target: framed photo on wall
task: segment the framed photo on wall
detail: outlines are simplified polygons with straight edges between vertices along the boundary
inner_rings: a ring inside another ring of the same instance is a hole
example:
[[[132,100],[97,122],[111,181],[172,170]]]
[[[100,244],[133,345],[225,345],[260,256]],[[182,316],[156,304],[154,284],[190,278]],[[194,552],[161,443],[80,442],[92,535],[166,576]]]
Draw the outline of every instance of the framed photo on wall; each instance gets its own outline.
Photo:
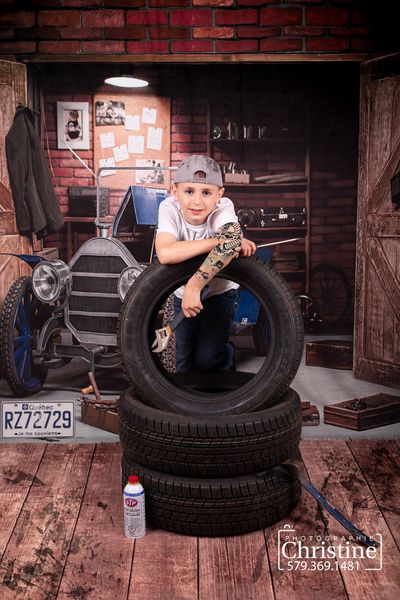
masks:
[[[85,102],[74,102],[64,101],[62,102],[57,102],[57,149],[66,149],[68,145],[72,149],[90,149],[89,130],[89,103]]]

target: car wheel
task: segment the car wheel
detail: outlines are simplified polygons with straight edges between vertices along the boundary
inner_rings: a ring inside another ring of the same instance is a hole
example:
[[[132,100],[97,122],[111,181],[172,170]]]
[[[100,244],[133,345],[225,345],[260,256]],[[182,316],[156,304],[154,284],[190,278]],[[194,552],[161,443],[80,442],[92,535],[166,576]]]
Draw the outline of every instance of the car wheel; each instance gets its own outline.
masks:
[[[293,509],[299,500],[301,489],[294,470],[279,466],[269,470],[236,478],[204,479],[187,478],[168,475],[143,467],[123,455],[122,462],[122,486],[126,483],[128,475],[137,474],[145,491],[147,520],[150,525],[181,534],[196,536],[226,536],[243,534],[270,526],[285,518]]]
[[[204,393],[176,387],[162,365],[159,357],[150,350],[154,337],[154,324],[160,307],[174,290],[187,281],[204,260],[203,256],[173,265],[154,264],[149,266],[131,288],[122,307],[118,329],[118,342],[122,358],[129,377],[141,398],[159,408],[178,413],[194,415],[212,415],[249,412],[262,406],[276,404],[289,386],[297,371],[303,350],[303,325],[301,313],[294,294],[282,277],[268,264],[256,257],[234,259],[220,274],[221,278],[235,281],[256,296],[265,312],[270,325],[268,351],[260,370],[244,385],[228,392],[218,393]]]
[[[225,477],[246,474],[274,467],[292,456],[297,449],[301,434],[302,419],[300,398],[294,390],[288,389],[278,405],[258,412],[235,415],[195,418],[159,410],[145,405],[128,389],[120,397],[118,410],[119,418],[119,429],[121,444],[126,457],[143,465],[162,472],[191,477]]]
[[[41,390],[47,375],[47,369],[33,363],[33,353],[37,336],[50,313],[47,308],[32,294],[32,277],[21,277],[15,281],[6,295],[0,319],[0,337],[1,371],[4,378],[15,395],[21,397],[35,394]]]

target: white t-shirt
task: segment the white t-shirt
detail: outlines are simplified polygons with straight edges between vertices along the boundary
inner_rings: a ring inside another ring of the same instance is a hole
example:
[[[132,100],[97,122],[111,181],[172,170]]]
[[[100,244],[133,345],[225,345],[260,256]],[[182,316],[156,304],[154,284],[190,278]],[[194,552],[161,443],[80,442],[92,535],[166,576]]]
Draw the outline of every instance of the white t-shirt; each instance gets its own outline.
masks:
[[[238,221],[232,201],[226,197],[222,197],[208,217],[206,222],[200,225],[193,225],[186,222],[181,211],[178,201],[174,196],[168,196],[159,206],[157,233],[169,233],[173,235],[177,241],[198,240],[215,237],[217,230],[224,224]],[[208,284],[210,291],[207,297],[223,293],[229,290],[238,288],[239,284],[220,278],[214,277]],[[183,297],[184,285],[173,292],[179,298]]]

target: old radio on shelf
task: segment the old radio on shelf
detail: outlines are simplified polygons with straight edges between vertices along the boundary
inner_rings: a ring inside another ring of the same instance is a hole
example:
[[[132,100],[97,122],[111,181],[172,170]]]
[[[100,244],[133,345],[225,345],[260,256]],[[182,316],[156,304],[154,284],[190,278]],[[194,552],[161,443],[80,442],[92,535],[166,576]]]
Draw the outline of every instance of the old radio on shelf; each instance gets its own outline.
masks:
[[[256,208],[242,208],[237,211],[238,218],[240,223],[243,228],[250,228],[254,227],[258,228],[285,227],[305,227],[307,220],[306,208],[295,208],[285,209],[283,206],[278,209]]]

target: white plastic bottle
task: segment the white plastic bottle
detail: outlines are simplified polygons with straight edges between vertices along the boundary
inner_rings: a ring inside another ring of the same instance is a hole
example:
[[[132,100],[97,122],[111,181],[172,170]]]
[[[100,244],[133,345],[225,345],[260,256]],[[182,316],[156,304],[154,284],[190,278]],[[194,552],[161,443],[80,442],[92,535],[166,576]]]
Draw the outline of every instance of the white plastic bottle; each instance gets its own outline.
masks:
[[[125,531],[125,535],[127,538],[136,539],[142,538],[146,533],[145,508],[145,497],[144,490],[137,475],[132,475],[128,477],[128,482],[125,487],[123,493],[124,525]]]

